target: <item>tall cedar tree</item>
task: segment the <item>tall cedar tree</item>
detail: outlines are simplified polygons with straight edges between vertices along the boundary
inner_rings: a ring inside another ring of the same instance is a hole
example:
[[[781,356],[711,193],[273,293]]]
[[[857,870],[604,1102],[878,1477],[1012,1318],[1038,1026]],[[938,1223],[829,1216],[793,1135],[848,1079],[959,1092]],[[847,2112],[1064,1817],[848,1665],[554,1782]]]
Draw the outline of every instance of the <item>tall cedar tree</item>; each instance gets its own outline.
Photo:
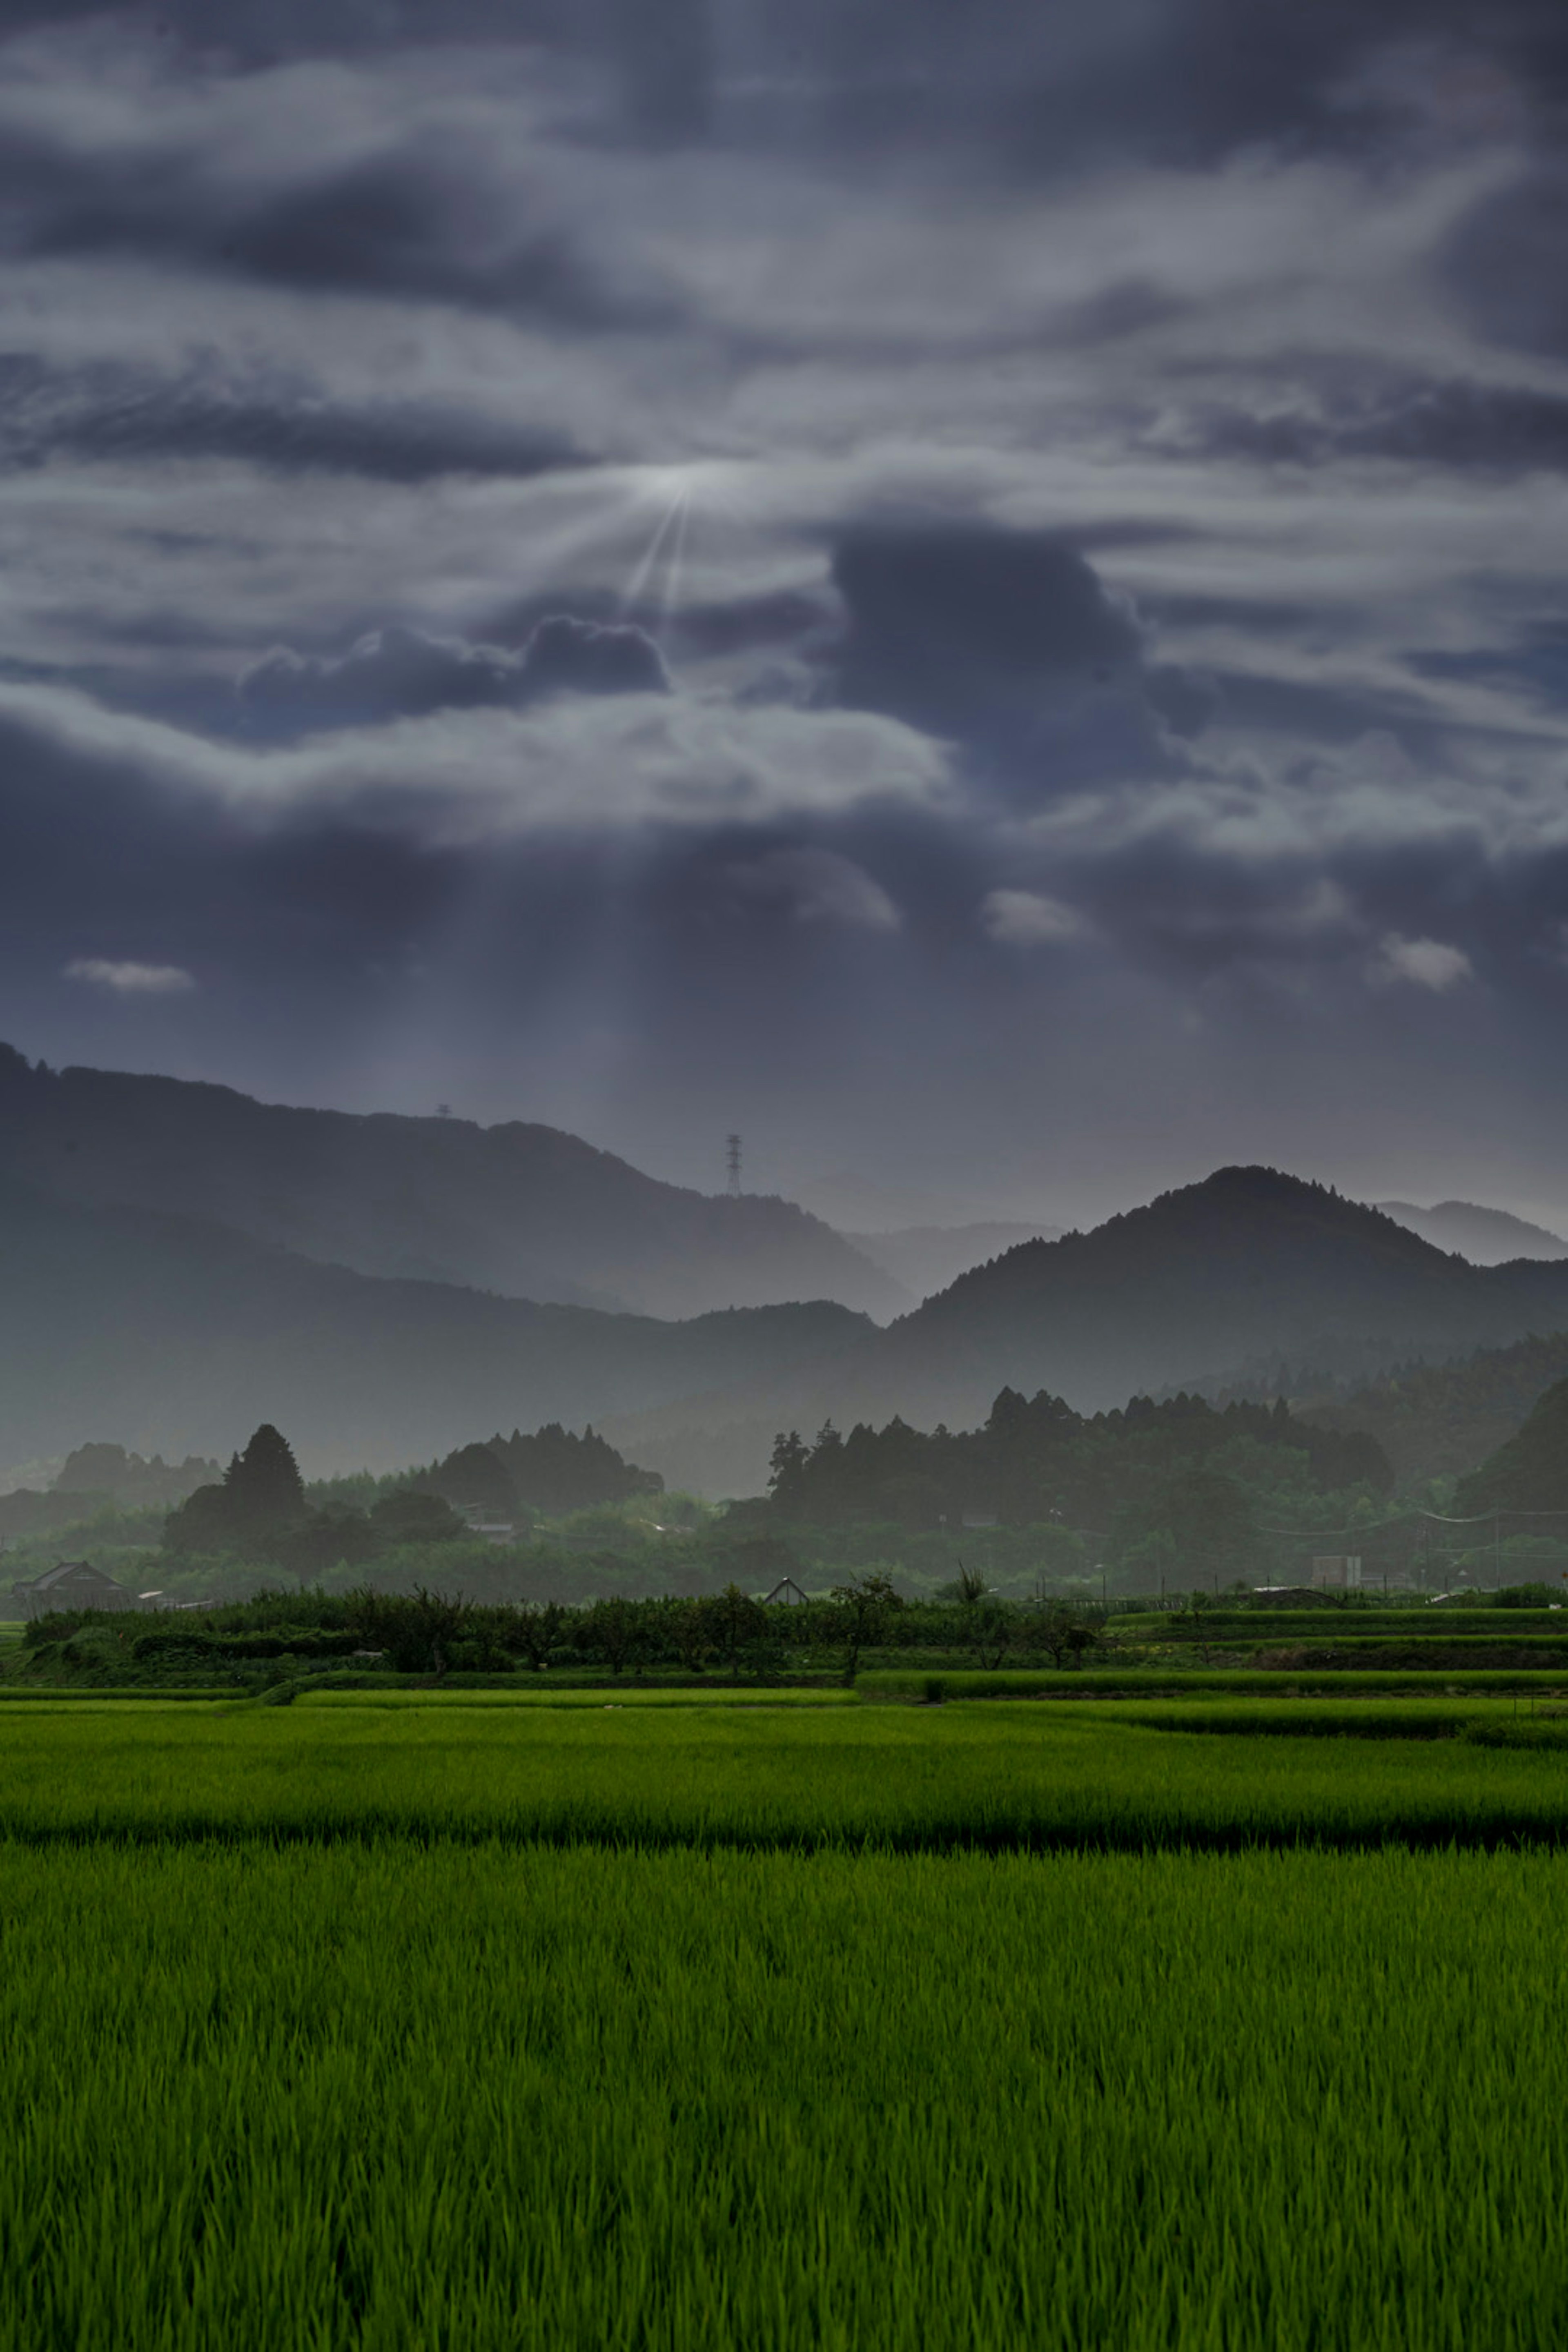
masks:
[[[304,1486],[291,1447],[274,1425],[262,1423],[254,1433],[243,1454],[232,1459],[223,1483],[237,1524],[257,1532],[289,1527],[306,1517]]]

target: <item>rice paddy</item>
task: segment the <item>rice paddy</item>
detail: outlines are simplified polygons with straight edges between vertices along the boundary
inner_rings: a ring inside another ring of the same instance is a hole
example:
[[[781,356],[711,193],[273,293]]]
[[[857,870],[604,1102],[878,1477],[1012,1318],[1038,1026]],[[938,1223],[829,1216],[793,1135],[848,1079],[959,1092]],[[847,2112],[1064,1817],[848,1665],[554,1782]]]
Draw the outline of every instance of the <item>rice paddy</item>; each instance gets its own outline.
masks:
[[[1562,2115],[1568,2079],[1556,1979],[1568,1908],[1568,1751],[1488,1747],[1467,1734],[1535,1720],[1494,1697],[906,1706],[402,1700],[345,1691],[292,1705],[65,1700],[0,1708],[1,2347],[533,2347],[658,2352],[1044,2346],[1523,2352],[1568,2332]]]

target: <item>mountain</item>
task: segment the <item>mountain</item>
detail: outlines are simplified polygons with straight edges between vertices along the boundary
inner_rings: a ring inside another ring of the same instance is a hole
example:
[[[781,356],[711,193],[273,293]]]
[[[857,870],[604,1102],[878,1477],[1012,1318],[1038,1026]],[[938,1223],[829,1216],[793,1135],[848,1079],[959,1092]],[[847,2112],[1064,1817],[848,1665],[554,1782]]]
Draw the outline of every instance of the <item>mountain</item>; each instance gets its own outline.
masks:
[[[1403,1364],[1375,1381],[1326,1397],[1312,1394],[1310,1382],[1293,1408],[1304,1421],[1322,1428],[1371,1433],[1382,1445],[1402,1486],[1469,1472],[1515,1433],[1545,1388],[1568,1377],[1568,1330],[1561,1330],[1503,1349],[1477,1350],[1457,1361],[1441,1364]]]
[[[1568,1259],[1568,1244],[1559,1235],[1500,1210],[1457,1201],[1442,1202],[1426,1209],[1402,1201],[1378,1202],[1379,1210],[1442,1250],[1462,1255],[1475,1265],[1488,1266],[1520,1259],[1552,1261]]]
[[[1306,1362],[1346,1339],[1369,1346],[1382,1363],[1514,1341],[1532,1330],[1568,1328],[1568,1266],[1525,1262],[1482,1269],[1441,1252],[1383,1213],[1284,1173],[1232,1167],[1082,1234],[1023,1244],[969,1274],[884,1331],[868,1333],[835,1364],[797,1368],[753,1390],[703,1399],[700,1410],[637,1415],[611,1426],[613,1441],[678,1484],[700,1465],[709,1486],[756,1489],[774,1432],[901,1417],[919,1425],[977,1426],[1000,1386],[1061,1395],[1079,1412],[1110,1409],[1132,1394],[1199,1385],[1232,1366],[1277,1351]]]
[[[768,1381],[805,1360],[847,1349],[875,1326],[830,1302],[728,1310],[675,1323],[552,1304],[536,1305],[437,1283],[376,1278],[253,1241],[222,1225],[134,1209],[102,1209],[43,1192],[0,1171],[0,1286],[5,1346],[0,1352],[0,1459],[58,1454],[94,1430],[146,1453],[226,1454],[262,1422],[287,1432],[310,1475],[359,1466],[391,1468],[461,1444],[475,1430],[592,1421]]]
[[[1561,1538],[1568,1528],[1568,1378],[1555,1383],[1538,1401],[1519,1431],[1458,1486],[1455,1501],[1455,1512],[1460,1516],[1499,1511],[1543,1516],[1533,1526],[1525,1517],[1512,1522],[1508,1533],[1549,1535]]]
[[[915,1226],[882,1233],[848,1233],[843,1237],[918,1300],[948,1287],[958,1276],[1027,1240],[1060,1238],[1061,1227],[1039,1224],[983,1223],[952,1226]]]
[[[43,1190],[86,1204],[181,1214],[226,1224],[255,1240],[369,1275],[479,1287],[510,1297],[679,1318],[731,1307],[826,1298],[885,1318],[911,1304],[909,1294],[826,1225],[778,1198],[708,1196],[656,1180],[573,1136],[542,1126],[329,1112],[264,1104],[221,1086],[84,1069],[48,1070],[0,1045],[0,1167]]]

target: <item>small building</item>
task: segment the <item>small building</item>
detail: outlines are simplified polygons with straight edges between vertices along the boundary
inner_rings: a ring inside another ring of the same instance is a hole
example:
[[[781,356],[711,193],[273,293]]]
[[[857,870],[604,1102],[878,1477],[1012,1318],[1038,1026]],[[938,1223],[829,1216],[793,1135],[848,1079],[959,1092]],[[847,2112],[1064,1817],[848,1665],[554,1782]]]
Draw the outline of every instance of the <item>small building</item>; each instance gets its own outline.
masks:
[[[809,1598],[792,1578],[786,1576],[763,1596],[763,1605],[795,1607],[807,1605]]]
[[[26,1618],[36,1619],[58,1611],[94,1610],[116,1612],[138,1608],[138,1599],[101,1570],[84,1561],[64,1561],[35,1579],[16,1581],[12,1590]]]
[[[1361,1556],[1320,1556],[1311,1559],[1312,1583],[1321,1589],[1360,1590],[1363,1580],[1363,1560]]]

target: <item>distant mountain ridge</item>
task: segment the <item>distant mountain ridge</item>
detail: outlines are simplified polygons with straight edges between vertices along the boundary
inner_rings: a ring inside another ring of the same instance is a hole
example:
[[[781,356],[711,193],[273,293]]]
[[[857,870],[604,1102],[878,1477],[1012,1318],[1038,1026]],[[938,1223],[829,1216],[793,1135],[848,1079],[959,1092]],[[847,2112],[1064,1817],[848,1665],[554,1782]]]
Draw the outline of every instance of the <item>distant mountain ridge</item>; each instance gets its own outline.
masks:
[[[1407,1202],[1389,1201],[1376,1204],[1380,1211],[1447,1252],[1456,1252],[1478,1265],[1492,1265],[1521,1258],[1549,1261],[1568,1259],[1568,1240],[1505,1211],[1460,1201],[1441,1202],[1425,1209]]]
[[[1388,1364],[1419,1352],[1506,1345],[1533,1331],[1568,1328],[1568,1265],[1523,1262],[1483,1269],[1445,1254],[1381,1213],[1273,1169],[1233,1167],[1081,1234],[1023,1244],[963,1277],[884,1331],[869,1333],[834,1364],[797,1368],[756,1390],[703,1400],[700,1415],[663,1411],[616,1422],[606,1433],[677,1484],[700,1464],[707,1482],[755,1483],[774,1432],[901,1417],[920,1426],[977,1427],[999,1385],[1060,1395],[1080,1413],[1111,1409],[1133,1394],[1197,1385],[1232,1366],[1280,1351],[1304,1362],[1342,1339],[1368,1344]]]
[[[513,1297],[681,1318],[736,1307],[828,1299],[884,1318],[910,1306],[910,1294],[823,1223],[778,1198],[709,1196],[660,1181],[565,1132],[520,1122],[483,1128],[461,1119],[321,1111],[266,1104],[221,1086],[81,1068],[50,1071],[0,1045],[0,1166],[44,1191],[97,1207],[138,1209],[221,1223],[255,1240],[367,1275],[477,1287]]]
[[[310,1475],[364,1466],[389,1470],[464,1443],[475,1429],[584,1423],[763,1380],[803,1360],[840,1350],[875,1326],[831,1302],[728,1310],[678,1323],[507,1298],[451,1286],[372,1277],[255,1242],[221,1225],[137,1210],[102,1209],[43,1192],[0,1171],[0,1442],[14,1459],[61,1453],[89,1430],[110,1430],[137,1451],[224,1455],[261,1422],[287,1423]]]
[[[920,1300],[949,1286],[957,1277],[1027,1240],[1060,1238],[1061,1227],[1037,1223],[979,1223],[950,1226],[920,1226],[873,1233],[847,1232],[845,1239]]]

